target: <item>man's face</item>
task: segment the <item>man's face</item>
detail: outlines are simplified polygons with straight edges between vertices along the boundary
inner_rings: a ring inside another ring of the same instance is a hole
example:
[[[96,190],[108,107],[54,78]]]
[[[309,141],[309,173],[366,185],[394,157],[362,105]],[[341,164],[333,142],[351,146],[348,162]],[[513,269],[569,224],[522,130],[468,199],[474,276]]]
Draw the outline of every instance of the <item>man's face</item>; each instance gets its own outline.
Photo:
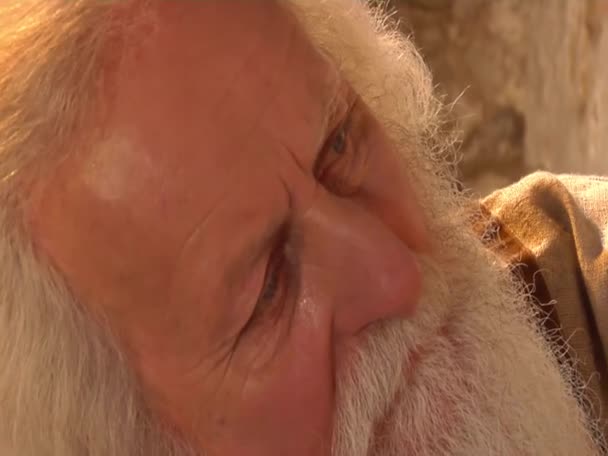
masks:
[[[106,315],[125,345],[151,403],[168,422],[219,454],[321,454],[328,451],[334,408],[335,370],[368,325],[385,318],[410,316],[416,308],[421,278],[412,251],[427,243],[421,218],[394,149],[376,120],[333,62],[316,50],[297,22],[280,6],[258,2],[172,2],[162,6],[158,30],[118,71],[101,138],[91,150],[66,161],[51,179],[52,192],[45,190],[40,209],[44,216],[43,243],[80,298],[97,313]]]
[[[531,326],[502,307],[516,295],[491,288],[502,284],[492,269],[481,292],[474,291],[486,258],[470,243],[472,253],[461,251],[469,237],[448,243],[452,226],[442,218],[440,198],[430,199],[432,184],[414,189],[409,180],[431,179],[433,172],[405,168],[405,164],[421,163],[390,136],[367,102],[370,98],[330,56],[316,47],[291,13],[274,1],[165,2],[159,8],[157,25],[109,74],[110,83],[99,108],[98,134],[91,149],[71,155],[33,192],[31,218],[37,242],[65,276],[75,295],[116,334],[142,386],[144,399],[164,424],[209,455],[329,455],[333,441],[335,454],[433,454],[453,448],[460,432],[462,450],[483,449],[482,436],[507,451],[519,448],[504,435],[523,409],[519,401],[512,416],[498,417],[501,408],[492,401],[495,369],[507,370],[526,358],[540,362],[540,372],[549,372],[540,397],[562,398],[568,411],[574,406]],[[525,357],[500,358],[511,346],[493,338],[502,326],[488,322],[493,311],[525,349]],[[539,393],[517,375],[503,400],[526,400]],[[580,430],[574,448],[585,448],[586,436]],[[493,306],[489,303],[494,293],[504,299]],[[421,212],[417,200],[425,201],[426,217]],[[562,424],[578,424],[576,415]],[[496,419],[481,430],[483,419]],[[458,265],[468,258],[476,265]],[[545,419],[552,413],[535,413]]]

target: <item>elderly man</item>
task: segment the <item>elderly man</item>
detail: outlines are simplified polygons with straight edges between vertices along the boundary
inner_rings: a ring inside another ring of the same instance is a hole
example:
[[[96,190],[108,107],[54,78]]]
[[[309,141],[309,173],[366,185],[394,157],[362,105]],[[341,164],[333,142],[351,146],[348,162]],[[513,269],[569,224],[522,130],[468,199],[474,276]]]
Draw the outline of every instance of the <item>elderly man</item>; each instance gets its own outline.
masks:
[[[607,222],[608,181],[537,174],[479,204],[457,191],[451,173],[449,141],[439,128],[440,106],[433,96],[429,74],[410,42],[389,27],[383,14],[355,0],[211,0],[199,1],[5,0],[0,7],[0,169],[3,176],[0,233],[0,451],[7,456],[212,456],[599,455],[604,450],[602,406],[607,404],[606,351],[608,347]]]

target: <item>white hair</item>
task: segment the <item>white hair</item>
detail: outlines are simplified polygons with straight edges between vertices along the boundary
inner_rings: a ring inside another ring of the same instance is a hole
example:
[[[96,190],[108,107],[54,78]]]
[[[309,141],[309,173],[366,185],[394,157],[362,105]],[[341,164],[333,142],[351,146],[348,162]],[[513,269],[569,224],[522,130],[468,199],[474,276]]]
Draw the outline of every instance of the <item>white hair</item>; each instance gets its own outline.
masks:
[[[110,44],[115,51],[111,59],[121,60],[121,48],[131,31],[150,20],[142,2],[125,1],[55,0],[9,1],[0,3],[0,383],[0,454],[10,456],[73,456],[86,454],[90,456],[163,456],[188,453],[163,432],[151,416],[139,394],[135,377],[105,326],[93,320],[73,297],[63,278],[34,247],[27,230],[22,208],[28,184],[57,163],[68,153],[85,144],[83,134],[94,110],[100,107],[99,93],[105,82],[101,58],[104,48]],[[116,14],[130,9],[134,14]]]

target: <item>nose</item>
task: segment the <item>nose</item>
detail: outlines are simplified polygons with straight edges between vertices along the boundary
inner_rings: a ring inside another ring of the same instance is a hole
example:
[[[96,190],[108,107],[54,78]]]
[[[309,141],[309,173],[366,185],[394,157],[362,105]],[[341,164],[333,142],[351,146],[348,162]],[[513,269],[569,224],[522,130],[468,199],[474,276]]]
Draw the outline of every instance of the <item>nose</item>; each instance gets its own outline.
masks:
[[[375,321],[386,319],[411,317],[416,308],[421,286],[421,276],[415,257],[404,241],[379,219],[359,205],[352,201],[339,198],[329,194],[323,194],[317,198],[314,205],[307,211],[304,222],[308,241],[302,252],[302,272],[308,276],[308,282],[316,287],[315,293],[332,303],[334,315],[334,329],[337,334],[354,334]]]

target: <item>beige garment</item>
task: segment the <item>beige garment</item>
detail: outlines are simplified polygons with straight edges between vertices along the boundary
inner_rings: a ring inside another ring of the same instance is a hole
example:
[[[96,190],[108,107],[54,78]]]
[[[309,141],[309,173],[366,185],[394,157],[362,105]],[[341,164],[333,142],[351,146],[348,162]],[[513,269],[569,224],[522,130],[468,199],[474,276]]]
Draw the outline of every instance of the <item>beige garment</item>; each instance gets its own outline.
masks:
[[[516,263],[522,261],[528,270],[524,272],[531,278],[539,299],[551,299],[555,305],[553,318],[568,341],[578,369],[589,386],[591,399],[596,411],[601,414],[604,432],[608,431],[608,196],[608,178],[565,175],[558,176],[542,172],[538,172],[505,189],[497,191],[482,201],[482,208],[490,214],[497,224],[498,231],[503,230],[506,237],[512,236],[520,247],[520,254],[509,251],[509,262]],[[526,262],[526,249],[533,259]],[[535,265],[542,276],[537,277]],[[542,290],[545,284],[548,295]]]

